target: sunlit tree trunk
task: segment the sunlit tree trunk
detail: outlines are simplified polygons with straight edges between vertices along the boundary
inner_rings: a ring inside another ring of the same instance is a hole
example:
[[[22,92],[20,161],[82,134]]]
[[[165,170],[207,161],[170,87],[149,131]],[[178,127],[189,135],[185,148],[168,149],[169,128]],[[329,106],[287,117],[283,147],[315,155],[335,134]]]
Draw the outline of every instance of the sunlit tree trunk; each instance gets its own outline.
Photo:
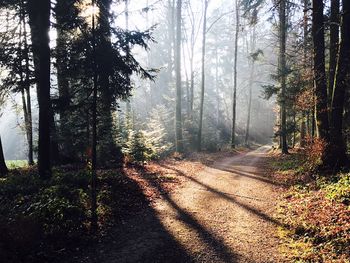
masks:
[[[33,165],[34,164],[33,151],[33,127],[32,116],[31,95],[30,75],[29,60],[29,50],[27,42],[26,34],[26,30],[25,33],[25,40],[24,44],[25,50],[25,75],[26,73],[25,86],[26,101],[27,109],[27,122],[28,120],[27,129],[28,150],[28,161],[29,165]]]
[[[26,96],[25,91],[23,87],[20,88],[22,88],[21,91],[22,106],[23,112],[24,121],[25,125],[26,135],[28,145],[29,147],[29,138],[28,133],[29,129],[28,124],[28,112],[27,107]],[[31,165],[32,165],[29,158],[33,156],[30,156],[29,149],[28,151],[28,164]],[[21,75],[21,81],[23,84],[23,80]],[[31,160],[32,162],[34,161],[32,160]]]
[[[181,46],[182,38],[181,40],[182,21],[181,23],[182,17],[182,0],[177,0],[176,13],[176,35],[175,56],[175,60],[176,82],[176,104],[175,123],[176,145],[176,152],[183,152],[183,145],[182,124],[182,109],[181,104],[182,104],[181,69]]]
[[[175,50],[175,34],[176,36],[175,27],[175,12],[175,0],[168,0],[168,14],[167,18],[168,26],[168,41],[167,60],[168,64],[167,69],[167,78],[168,82],[167,89],[164,93],[169,94],[172,87],[173,81],[173,74],[175,66],[174,56]]]
[[[312,110],[311,117],[311,137],[313,142],[313,138],[315,138],[316,134],[316,115],[315,110],[316,112],[315,106]],[[314,102],[314,106],[315,104],[315,95],[313,98]]]
[[[236,140],[235,136],[236,130],[236,112],[237,82],[237,69],[238,49],[239,30],[240,26],[240,11],[239,13],[240,4],[239,0],[235,0],[235,12],[236,16],[235,37],[234,48],[235,48],[234,52],[234,56],[233,75],[234,73],[233,80],[233,88],[232,109],[232,120],[231,141],[231,148],[235,148],[236,144]]]
[[[216,131],[217,139],[216,137],[217,142],[220,142],[220,130],[219,128],[221,119],[220,112],[220,107],[221,103],[220,96],[219,77],[219,62],[218,49],[216,49],[215,52],[215,83],[216,101]]]
[[[190,65],[190,118],[192,121],[193,117],[194,99],[194,43],[191,43],[191,48]]]
[[[204,0],[204,11],[203,15],[202,42],[202,51],[201,72],[201,88],[200,105],[199,128],[198,132],[197,145],[197,150],[200,151],[202,150],[202,132],[203,120],[204,106],[205,86],[205,64],[206,44],[206,35],[207,25],[206,27],[207,21],[207,12],[209,0]]]
[[[50,138],[51,144],[51,156],[50,154],[51,159],[51,163],[52,165],[56,165],[61,163],[61,161],[58,143],[58,134],[57,125],[55,119],[55,114],[52,103],[50,105],[50,117],[49,115],[50,123],[50,128],[51,140]]]
[[[188,68],[185,62],[184,64],[185,79],[186,93],[186,111],[187,119],[189,119],[191,118],[190,99],[191,101],[190,94],[190,82]],[[185,48],[185,43],[183,43],[182,48],[183,57],[183,61],[186,61]]]
[[[39,131],[38,154],[38,166],[40,177],[44,179],[47,179],[51,177],[51,159],[50,148],[51,144],[50,133],[50,112],[51,108],[50,89],[50,54],[49,39],[51,2],[48,0],[42,0],[39,6],[36,1],[28,1],[27,6],[29,17],[29,22],[31,31],[36,81],[37,85],[39,110]]]
[[[328,84],[328,94],[329,108],[331,105],[331,103],[333,95],[333,90],[336,71],[337,64],[337,60],[339,45],[339,36],[340,14],[339,15],[340,8],[340,1],[338,0],[332,0],[331,3],[330,27],[330,38],[329,57],[329,61]]]
[[[279,40],[280,44],[279,51],[279,75],[281,88],[280,101],[281,118],[280,139],[280,144],[282,153],[287,154],[288,152],[287,136],[286,125],[286,36],[287,31],[286,10],[286,0],[281,0],[279,4]]]
[[[247,116],[246,128],[245,139],[245,145],[248,146],[249,146],[250,125],[251,119],[252,96],[252,92],[254,80],[255,68],[255,60],[254,58],[250,58],[251,60],[251,65],[250,63],[251,68],[250,69],[249,84],[248,89],[249,87],[248,107]],[[255,50],[256,42],[256,28],[254,24],[253,28],[250,42],[251,44],[251,52],[252,54]]]
[[[293,131],[292,144],[292,148],[295,148],[296,142],[296,126],[297,128],[296,123],[297,125],[296,118],[296,110],[294,107],[293,112],[293,124],[294,128]]]
[[[191,26],[190,35],[190,44],[189,42],[190,47],[189,54],[190,74],[190,100],[189,104],[190,110],[190,120],[194,121],[193,120],[193,116],[194,98],[194,59],[195,47],[197,36],[197,32],[199,32],[196,28],[196,21],[194,13],[192,9],[191,1],[190,3],[189,1],[188,6],[189,14]]]

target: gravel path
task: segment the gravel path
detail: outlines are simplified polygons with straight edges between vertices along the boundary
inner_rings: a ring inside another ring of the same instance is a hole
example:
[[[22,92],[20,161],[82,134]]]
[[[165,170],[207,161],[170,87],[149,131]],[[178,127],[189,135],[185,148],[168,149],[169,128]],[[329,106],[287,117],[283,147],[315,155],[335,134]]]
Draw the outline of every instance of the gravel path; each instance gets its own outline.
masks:
[[[98,262],[197,262],[284,262],[278,251],[279,240],[275,235],[278,222],[272,218],[277,197],[276,185],[268,178],[264,176],[263,168],[269,147],[262,147],[256,150],[220,160],[194,177],[190,177],[178,171],[183,176],[188,179],[185,185],[171,194],[163,194],[161,199],[146,214],[127,223],[127,227],[114,234],[116,240],[99,252]],[[160,186],[154,185],[160,191]]]

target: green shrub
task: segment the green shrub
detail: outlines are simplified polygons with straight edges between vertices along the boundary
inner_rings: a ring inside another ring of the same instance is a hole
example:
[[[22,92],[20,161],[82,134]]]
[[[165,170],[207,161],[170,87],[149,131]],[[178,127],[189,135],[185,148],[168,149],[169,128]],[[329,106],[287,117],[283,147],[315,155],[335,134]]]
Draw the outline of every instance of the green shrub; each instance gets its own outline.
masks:
[[[127,147],[126,151],[125,151],[131,159],[132,162],[139,164],[144,164],[144,162],[157,158],[157,153],[153,146],[146,138],[143,132],[141,131],[136,131],[138,132],[133,132],[130,134],[130,138]]]
[[[36,196],[28,208],[28,215],[31,217],[36,218],[43,224],[43,230],[45,235],[64,236],[64,235],[75,236],[83,233],[86,229],[86,223],[88,219],[86,206],[88,199],[86,192],[82,189],[72,189],[68,186],[60,185],[55,185],[40,191]]]
[[[332,200],[341,202],[346,204],[350,204],[350,174],[342,175],[338,182],[329,185],[325,187],[326,194],[327,198],[331,199]]]
[[[86,172],[64,173],[54,171],[53,178],[49,181],[43,181],[31,170],[15,170],[10,173],[8,177],[0,180],[0,250],[7,252],[12,258],[21,255],[35,254],[43,247],[51,246],[54,247],[64,247],[67,242],[74,242],[83,238],[87,230],[89,215],[89,202],[88,189],[89,177]],[[48,250],[44,253],[51,253]]]

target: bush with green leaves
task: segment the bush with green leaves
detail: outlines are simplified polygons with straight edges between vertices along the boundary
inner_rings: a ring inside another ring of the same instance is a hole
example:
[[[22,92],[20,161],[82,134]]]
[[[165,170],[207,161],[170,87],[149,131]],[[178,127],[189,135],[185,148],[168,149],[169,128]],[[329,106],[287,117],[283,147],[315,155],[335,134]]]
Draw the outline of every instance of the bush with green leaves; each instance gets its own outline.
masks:
[[[128,144],[128,154],[133,162],[139,164],[144,164],[144,162],[148,161],[155,158],[157,153],[152,146],[147,140],[145,137],[144,133],[141,131],[137,131],[135,132],[131,132],[130,137]]]
[[[344,174],[346,175],[341,175],[341,176],[338,182],[331,184],[330,184],[325,188],[327,197],[332,200],[341,202],[345,204],[350,204],[350,174]]]

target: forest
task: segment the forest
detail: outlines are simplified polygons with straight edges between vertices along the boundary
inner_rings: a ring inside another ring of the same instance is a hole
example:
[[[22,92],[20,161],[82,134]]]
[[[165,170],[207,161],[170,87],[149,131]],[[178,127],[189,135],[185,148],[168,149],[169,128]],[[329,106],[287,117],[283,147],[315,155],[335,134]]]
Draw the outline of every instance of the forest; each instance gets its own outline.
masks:
[[[262,262],[350,262],[350,0],[46,0],[0,0],[0,262],[87,262]]]

